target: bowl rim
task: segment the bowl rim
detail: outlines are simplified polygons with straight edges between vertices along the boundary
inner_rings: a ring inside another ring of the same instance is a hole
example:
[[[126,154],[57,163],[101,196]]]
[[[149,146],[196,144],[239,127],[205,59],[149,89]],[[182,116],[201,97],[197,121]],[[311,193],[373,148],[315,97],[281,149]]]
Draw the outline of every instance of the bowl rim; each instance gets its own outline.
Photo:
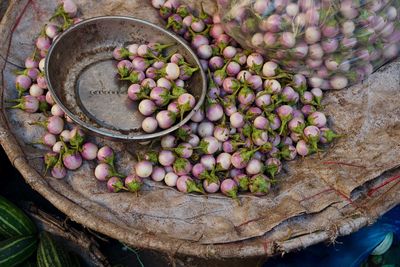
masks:
[[[122,141],[134,141],[138,140],[143,141],[161,137],[175,131],[180,127],[187,123],[192,117],[201,107],[205,99],[207,87],[207,79],[198,57],[186,42],[185,40],[173,33],[159,26],[148,21],[129,16],[111,15],[113,16],[98,16],[86,19],[72,26],[63,32],[52,44],[45,59],[45,66],[46,80],[53,99],[70,119],[79,125],[88,130],[103,137],[111,139],[116,139]],[[148,133],[131,136],[129,135],[113,133],[109,131],[105,131],[97,127],[91,125],[83,121],[68,109],[63,103],[57,95],[51,83],[49,75],[49,64],[53,51],[57,46],[65,37],[78,28],[83,27],[87,24],[95,21],[104,20],[108,20],[110,19],[114,20],[116,19],[127,20],[152,27],[169,36],[182,45],[191,55],[194,59],[200,72],[202,83],[201,95],[194,108],[178,123],[167,129],[153,133]]]

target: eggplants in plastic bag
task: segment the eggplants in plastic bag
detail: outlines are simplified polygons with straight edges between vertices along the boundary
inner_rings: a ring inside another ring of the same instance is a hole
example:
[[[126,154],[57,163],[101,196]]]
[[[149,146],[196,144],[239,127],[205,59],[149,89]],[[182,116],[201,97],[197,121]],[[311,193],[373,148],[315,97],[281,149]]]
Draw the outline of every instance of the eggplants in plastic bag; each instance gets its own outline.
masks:
[[[218,0],[219,14],[226,31],[244,47],[263,54],[270,60],[278,62],[285,69],[306,75],[309,79],[310,86],[325,89],[340,89],[361,81],[382,65],[398,55],[400,48],[400,30],[399,11],[400,1],[382,0]]]

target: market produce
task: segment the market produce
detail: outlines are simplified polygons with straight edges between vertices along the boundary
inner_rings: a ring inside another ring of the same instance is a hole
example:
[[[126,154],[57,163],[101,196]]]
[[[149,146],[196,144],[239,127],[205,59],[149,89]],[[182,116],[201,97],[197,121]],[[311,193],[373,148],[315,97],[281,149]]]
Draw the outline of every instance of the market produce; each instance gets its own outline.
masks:
[[[399,52],[400,28],[398,21],[399,2],[390,0],[366,1],[358,1],[346,0],[333,2],[325,0],[310,1],[304,0],[252,0],[248,1],[232,0],[218,0],[222,24],[227,33],[244,47],[262,54],[271,59],[285,69],[303,74],[310,78],[308,82],[310,86],[325,89],[341,89],[347,86],[361,81],[377,68],[397,56]],[[277,74],[283,71],[277,68]]]
[[[267,194],[272,183],[276,182],[275,177],[282,169],[281,160],[294,160],[297,154],[304,156],[320,151],[320,140],[324,139],[321,129],[326,126],[327,121],[325,115],[317,110],[321,109],[322,90],[317,87],[308,90],[306,77],[299,73],[295,74],[284,72],[276,62],[266,60],[261,54],[243,50],[224,31],[216,16],[216,22],[212,24],[211,17],[202,10],[197,17],[187,5],[180,5],[175,1],[154,1],[153,6],[160,9],[160,14],[167,22],[167,27],[184,37],[191,45],[201,59],[209,61],[204,66],[209,75],[209,88],[204,110],[199,110],[193,117],[190,125],[184,126],[176,132],[161,139],[161,149],[157,162],[167,170],[172,165],[174,173],[168,175],[173,182],[168,181],[167,185],[175,186],[174,179],[178,178],[178,190],[186,192],[204,188],[206,192],[217,192],[221,186],[221,192],[234,198],[239,187],[243,192],[248,190],[257,195]],[[235,178],[243,174],[247,179],[229,179],[229,177]],[[329,130],[335,137],[339,137],[333,131]],[[182,181],[186,181],[186,187],[181,185]]]
[[[1,196],[0,197],[0,236],[8,238],[18,236],[28,236],[33,235],[37,232],[36,227],[29,217],[22,211],[12,203],[8,200]]]
[[[245,50],[234,40],[225,33],[218,15],[211,16],[202,9],[198,14],[189,7],[172,0],[164,1],[151,1],[166,21],[166,27],[179,34],[189,42],[201,60],[202,67],[208,75],[208,88],[206,100],[202,108],[195,113],[191,121],[174,132],[159,139],[161,148],[140,155],[137,163],[132,163],[134,172],[128,175],[117,171],[115,151],[109,146],[99,146],[87,140],[87,136],[65,115],[46,90],[47,85],[42,81],[37,85],[44,90],[29,90],[30,95],[47,104],[46,111],[51,111],[51,115],[45,121],[34,123],[45,127],[48,132],[45,143],[52,151],[45,155],[46,170],[51,170],[52,177],[61,179],[67,174],[67,170],[76,170],[83,164],[83,160],[97,160],[97,165],[94,170],[94,177],[105,184],[110,192],[128,191],[138,192],[146,179],[162,182],[184,193],[220,193],[236,199],[238,193],[247,192],[259,196],[267,194],[272,186],[278,182],[283,160],[295,160],[298,154],[303,157],[324,149],[321,145],[332,142],[338,135],[328,128],[328,120],[321,111],[323,92],[317,85],[308,89],[306,77],[300,73],[291,73],[282,70],[280,65],[257,52]],[[187,64],[183,56],[178,51],[167,55],[164,50],[170,44],[147,43],[115,48],[112,55],[117,62],[118,79],[131,83],[126,94],[131,101],[139,101],[138,110],[145,118],[141,125],[145,132],[155,132],[158,128],[167,129],[195,106],[195,98],[185,90],[186,82],[197,69]],[[39,66],[38,79],[43,76],[43,58],[53,37],[75,21],[69,14],[75,14],[73,7],[68,13],[62,3],[54,16],[58,21],[57,28],[46,26],[37,43],[42,49],[26,60],[26,66]],[[35,82],[34,78],[24,79],[20,78],[16,86],[21,99],[27,95],[30,84]]]
[[[170,44],[149,43],[147,44],[131,44],[126,47],[118,47],[114,49],[113,54],[114,59],[118,60],[117,69],[120,79],[129,81],[131,84],[128,89],[128,98],[133,101],[140,101],[138,108],[140,113],[146,117],[142,122],[142,130],[147,133],[154,133],[158,128],[165,129],[169,128],[178,120],[182,120],[184,113],[194,108],[196,102],[194,97],[184,89],[186,82],[198,68],[191,67],[184,59],[182,55],[178,53],[170,55],[165,55],[165,49],[171,46]]]
[[[74,266],[71,257],[68,252],[64,250],[65,249],[59,245],[50,233],[43,231],[40,235],[40,239],[37,251],[37,263],[39,267],[70,267]]]
[[[37,238],[33,236],[16,236],[0,241],[0,266],[11,267],[18,266],[31,256],[36,250],[37,246]]]
[[[25,69],[17,72],[16,83],[16,88],[18,92],[18,99],[9,101],[17,104],[8,108],[18,108],[30,113],[41,112],[48,116],[46,120],[33,122],[32,125],[38,125],[43,127],[47,130],[42,139],[31,143],[34,144],[41,144],[47,146],[52,149],[52,152],[47,153],[44,158],[46,172],[50,169],[52,177],[60,179],[65,177],[68,170],[76,170],[82,165],[83,159],[92,160],[96,156],[97,150],[97,145],[90,143],[83,144],[84,138],[84,133],[79,128],[69,124],[70,122],[66,116],[60,106],[56,104],[52,98],[51,94],[47,89],[47,84],[44,71],[45,56],[53,41],[61,32],[80,20],[75,17],[77,11],[77,7],[74,2],[65,0],[60,4],[52,18],[50,23],[44,26],[35,43],[35,48],[33,53],[25,59]]]

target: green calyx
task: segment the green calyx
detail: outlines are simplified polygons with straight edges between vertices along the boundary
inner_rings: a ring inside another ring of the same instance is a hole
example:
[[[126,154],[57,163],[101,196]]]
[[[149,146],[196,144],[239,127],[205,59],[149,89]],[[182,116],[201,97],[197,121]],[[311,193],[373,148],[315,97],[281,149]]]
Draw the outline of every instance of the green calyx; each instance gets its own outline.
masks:
[[[276,173],[278,172],[279,168],[280,167],[275,164],[269,164],[271,165],[267,165],[265,169],[267,172],[268,173],[269,173],[272,178],[274,178]]]
[[[168,103],[169,105],[170,100],[172,100],[178,98],[178,96],[175,96],[171,94],[167,91],[161,94],[160,95],[160,96],[162,100],[162,102],[160,106],[162,107],[167,105]]]
[[[223,42],[219,42],[217,45],[217,47],[218,49],[216,54],[214,55],[219,55],[223,54],[223,50],[228,46],[228,43]]]
[[[333,131],[329,129],[329,130],[324,131],[322,135],[327,141],[328,143],[332,142],[335,138],[339,138],[343,136],[337,134]]]
[[[22,87],[18,84],[16,84],[16,88],[18,92],[18,98],[20,98],[24,95],[22,94],[28,90]]]
[[[66,30],[67,29],[72,25],[73,25],[73,20],[69,17],[68,13],[66,13],[61,3],[57,8],[54,14],[53,15],[50,19],[50,21],[52,21],[57,18],[61,17],[63,21],[63,25],[61,27],[62,30]]]
[[[175,43],[165,44],[155,43],[152,48],[155,52],[156,51],[160,53],[162,52],[166,49],[175,45],[177,44]],[[173,54],[169,55],[172,56],[172,55]]]
[[[42,112],[46,113],[49,109],[50,108],[49,104],[45,101],[39,101],[39,108],[38,108],[40,112]]]
[[[227,196],[232,198],[233,199],[237,199],[237,197],[238,187],[236,186],[232,189],[225,192],[227,193],[225,193]]]
[[[185,113],[188,111],[190,111],[192,108],[189,103],[186,103],[182,105],[179,105],[180,120],[182,121]]]
[[[140,191],[141,187],[142,187],[142,183],[141,183],[137,181],[133,181],[127,184],[126,185],[127,190],[131,192],[136,192]]]
[[[358,81],[358,76],[356,72],[354,71],[348,71],[345,75],[349,80],[349,81],[353,83]]]
[[[265,143],[264,145],[260,146],[260,151],[264,153],[268,152],[272,150],[273,146],[270,142]]]
[[[61,157],[57,160],[57,161],[55,165],[54,164],[53,168],[64,168],[63,162],[62,161],[62,157]],[[60,157],[61,155],[61,154],[60,152]]]
[[[282,101],[283,103],[283,97],[279,96],[281,95],[276,94],[272,94],[271,97],[271,102],[272,102],[271,106],[275,107],[279,105]]]
[[[227,74],[226,73],[226,69],[228,65],[230,62],[230,60],[228,60],[222,68],[214,71],[214,77],[217,76],[223,78],[221,79],[225,79]]]
[[[161,6],[159,10],[161,16],[163,16],[168,14],[173,10],[170,8],[165,6]]]
[[[120,49],[121,57],[123,58],[127,58],[133,54],[129,52],[129,50],[123,47],[121,48]]]
[[[260,138],[261,138],[261,137],[264,132],[263,130],[257,129],[253,127],[253,131],[251,136],[252,140],[254,140]]]
[[[222,80],[225,79],[227,74],[226,75],[225,68],[226,70],[225,66],[223,69],[216,70],[214,73],[214,77],[220,77]]]
[[[236,98],[235,95],[231,94],[233,95],[228,95],[223,98],[222,98],[219,96],[217,96],[218,99],[223,106],[223,107],[227,108],[233,105],[235,105]]]
[[[244,56],[242,55],[244,54],[238,53],[232,58],[232,62],[233,61],[239,64],[240,66],[240,57]]]
[[[185,75],[189,76],[190,77],[192,76],[194,72],[198,71],[200,69],[197,67],[192,67],[186,64],[185,64],[183,65],[182,65],[181,69]]]
[[[196,162],[200,160],[200,155],[194,151],[193,152],[190,158],[193,162]]]
[[[171,92],[173,97],[175,97],[176,98],[185,93],[187,93],[187,90],[181,87],[174,85],[173,84],[172,92]]]
[[[324,26],[336,27],[338,24],[338,22],[334,19],[333,19],[326,21],[324,24]]]
[[[69,142],[73,149],[77,151],[81,151],[84,140],[84,137],[79,134],[78,131],[77,131],[75,135],[71,138]]]
[[[170,111],[168,113],[168,117],[173,121],[175,122],[177,114],[174,113]]]
[[[150,99],[149,95],[150,91],[151,91],[149,87],[145,86],[141,87],[141,90],[137,93],[136,94],[137,97],[139,101],[145,99]]]
[[[173,165],[173,169],[178,172],[186,169],[187,164],[189,163],[188,160],[187,160],[183,158],[179,158],[177,159],[176,159]]]
[[[118,192],[122,190],[126,189],[128,188],[125,188],[122,181],[120,180],[119,180],[113,184],[112,187],[113,187],[115,192]]]
[[[187,180],[186,183],[187,189],[187,193],[195,192],[199,193],[204,194],[204,192],[203,188],[199,185],[198,185],[192,180]]]
[[[209,32],[211,28],[211,25],[206,25],[205,29],[201,32],[194,32],[191,28],[190,26],[188,29],[188,30],[190,34],[192,37],[193,38],[198,35],[208,36]]]
[[[313,100],[314,104],[315,105],[320,109],[322,107],[321,103],[322,97],[318,97],[314,96],[315,102]]]
[[[221,55],[221,51],[222,52],[220,47],[218,45],[216,46],[212,46],[212,56],[216,56]]]
[[[310,144],[310,149],[311,153],[320,151],[318,147],[318,140],[308,138],[308,142],[306,143]]]
[[[217,87],[217,86],[214,80],[213,79],[213,75],[211,73],[210,68],[207,69],[209,84],[209,88],[213,87]]]
[[[139,82],[140,81],[139,78],[139,73],[135,71],[133,71],[129,74],[130,75],[119,79],[122,80],[128,80],[132,83],[134,84]]]
[[[155,164],[158,164],[158,153],[155,151],[149,151],[144,155],[146,155],[146,159],[151,162]]]
[[[219,181],[219,179],[215,172],[219,170],[217,168],[213,168],[210,172],[205,171],[205,178],[209,184],[214,183],[218,183]]]
[[[174,149],[174,152],[180,157],[182,157],[184,153],[185,149],[187,149],[187,148],[181,145],[180,145]]]
[[[250,181],[248,176],[244,176],[239,179],[238,186],[240,191],[248,191],[249,187],[249,185]]]
[[[182,30],[183,24],[175,20],[174,16],[170,16],[167,21],[166,27],[167,29],[171,28],[175,31],[179,31],[181,28]]]
[[[55,155],[46,154],[44,157],[45,169],[44,175],[46,175],[48,170],[53,167],[57,164],[58,160],[57,156]]]
[[[297,126],[292,129],[293,132],[299,134],[303,134],[303,131],[305,127],[305,123],[299,123]]]
[[[240,154],[240,155],[243,160],[243,161],[247,162],[253,157],[254,153],[260,149],[262,147],[260,146],[255,149],[251,150],[249,150],[245,148],[241,149]]]
[[[115,171],[116,173],[115,168],[115,163],[114,165],[115,159],[115,155],[113,154],[112,156],[105,159],[104,162],[109,165],[112,169],[113,174]],[[117,174],[116,176],[118,177]]]
[[[262,79],[268,80],[275,79],[275,80],[282,79],[290,79],[290,81],[293,77],[293,74],[287,73],[278,67],[278,68],[275,69],[275,72],[279,74],[276,75],[271,77],[266,77],[262,76]]]
[[[16,70],[14,73],[17,75],[23,75],[27,76],[28,72],[28,69],[23,69],[25,70],[19,70],[21,71]]]
[[[231,141],[232,147],[233,145],[233,150],[235,151],[237,150],[239,146],[245,145],[247,143],[236,141]]]
[[[288,145],[284,145],[281,149],[280,151],[280,155],[283,159],[288,160],[290,159],[291,152]]]
[[[279,129],[279,134],[282,135],[285,130],[286,132],[287,127],[287,123],[292,119],[292,115],[291,114],[286,116],[285,115],[282,119],[281,117],[281,125]]]
[[[234,79],[233,81],[232,79],[232,88],[234,91],[233,95],[235,95],[239,92],[239,88],[240,89],[242,85],[239,81]]]
[[[201,20],[205,20],[210,18],[210,15],[205,12],[204,8],[204,4],[202,1],[200,4],[201,7],[199,17]]]
[[[7,107],[5,108],[10,109],[18,109],[25,110],[25,104],[22,102],[21,102],[18,104],[13,106]]]
[[[115,159],[114,154],[112,157],[108,158],[103,162],[107,164],[112,168],[109,171],[107,178],[114,177],[114,176],[122,179],[126,177],[127,176],[122,174],[118,172],[117,171],[114,162]]]
[[[242,138],[240,134],[238,133],[233,134],[231,136],[231,140],[234,141],[238,142],[242,140]]]
[[[29,123],[29,125],[33,125],[40,126],[46,128],[48,123],[47,121],[37,121]]]
[[[121,174],[117,172],[113,166],[112,167],[111,165],[112,169],[109,174],[109,177],[113,177],[114,176],[120,178],[124,178],[127,176],[122,174]]]
[[[209,142],[204,140],[204,139],[202,140],[201,141],[199,145],[196,149],[199,149],[202,153],[207,154],[208,152],[208,150]]]
[[[190,11],[188,7],[183,5],[179,6],[176,10],[176,14],[177,14],[183,18],[189,15],[190,13]]]
[[[129,69],[125,67],[118,69],[118,73],[122,79],[123,78],[128,77],[130,73]]]
[[[361,9],[360,14],[358,18],[360,20],[366,20],[372,15],[373,15],[369,10],[365,9]]]
[[[253,93],[253,90],[250,89],[247,85],[248,84],[244,84],[241,88],[239,92],[239,94],[245,96],[243,97],[247,97],[248,95]]]
[[[261,75],[262,71],[262,69],[263,65],[261,65],[253,64],[250,69],[254,71],[257,75]]]
[[[374,33],[371,31],[369,31],[365,29],[361,29],[357,31],[355,35],[357,39],[360,43],[364,43],[368,44],[369,42],[369,40],[370,36]]]
[[[68,156],[73,155],[79,151],[74,148],[69,148],[67,144],[62,140],[62,139],[61,137],[62,144],[63,142],[62,148],[60,154],[62,154],[62,157],[64,157]]]
[[[187,141],[188,140],[190,136],[189,132],[182,128],[177,128],[179,129],[175,132],[175,136],[179,139],[183,141]]]
[[[209,179],[211,175],[210,174],[207,170],[204,170],[201,174],[200,172],[199,179],[202,180]]]
[[[299,93],[299,95],[303,95],[306,90],[307,90],[307,86],[304,84],[299,85],[301,86],[294,86],[292,87],[296,90],[295,91]]]
[[[254,18],[248,18],[244,23],[246,27],[249,31],[250,32],[254,33],[257,28],[259,24],[259,19],[256,17],[252,17]]]
[[[259,175],[258,175],[250,181],[250,185],[249,187],[251,192],[254,193],[264,193],[264,194],[268,193],[270,189],[271,183],[264,178],[263,176]]]
[[[249,124],[245,125],[243,128],[243,132],[242,132],[245,137],[251,137],[253,132],[256,129],[253,129],[253,126]]]

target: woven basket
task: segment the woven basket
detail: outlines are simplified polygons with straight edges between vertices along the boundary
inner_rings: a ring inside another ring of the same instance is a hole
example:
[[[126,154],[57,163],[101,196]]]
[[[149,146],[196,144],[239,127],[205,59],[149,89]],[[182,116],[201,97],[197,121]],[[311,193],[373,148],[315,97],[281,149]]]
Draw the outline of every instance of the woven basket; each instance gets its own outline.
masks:
[[[324,241],[333,240],[340,235],[347,235],[373,222],[381,215],[400,202],[400,174],[398,159],[400,155],[400,116],[396,98],[400,100],[400,63],[394,62],[382,68],[362,84],[340,91],[328,93],[325,101],[326,109],[334,128],[345,136],[325,153],[287,164],[278,184],[269,195],[261,198],[246,195],[241,197],[242,206],[237,206],[236,202],[219,195],[208,197],[182,194],[173,189],[148,181],[139,199],[129,193],[107,194],[104,185],[97,183],[92,173],[93,163],[86,163],[78,172],[70,172],[67,178],[62,181],[42,176],[42,158],[45,150],[27,144],[44,132],[27,123],[44,117],[39,114],[27,114],[18,110],[6,110],[4,100],[16,97],[12,71],[17,68],[12,64],[22,65],[25,57],[32,51],[33,41],[40,28],[50,16],[55,7],[54,1],[11,0],[0,24],[0,33],[3,40],[0,46],[0,53],[6,60],[0,60],[0,67],[2,71],[0,92],[1,96],[0,141],[10,160],[31,187],[42,195],[61,211],[78,223],[135,247],[160,251],[172,256],[194,257],[204,259],[228,259],[266,257],[299,249]],[[161,24],[156,12],[146,1],[89,1],[79,0],[78,4],[84,17],[116,14],[134,16]],[[112,143],[96,138],[97,142],[110,144],[119,152],[118,161],[127,173],[132,170],[132,156],[129,151],[140,149],[137,145]],[[206,9],[213,10],[214,6],[212,1],[206,1]],[[193,266],[202,261],[190,261]]]

